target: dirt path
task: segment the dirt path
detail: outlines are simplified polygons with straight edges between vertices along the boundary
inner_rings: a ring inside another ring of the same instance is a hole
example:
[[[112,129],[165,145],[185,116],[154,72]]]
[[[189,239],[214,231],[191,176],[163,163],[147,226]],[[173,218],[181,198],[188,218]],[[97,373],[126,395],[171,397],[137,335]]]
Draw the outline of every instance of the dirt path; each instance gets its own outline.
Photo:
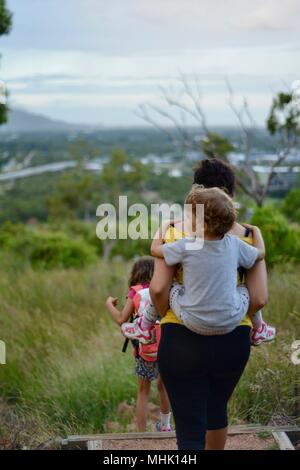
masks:
[[[103,441],[103,450],[177,450],[175,439],[137,439],[133,440],[107,440]],[[261,438],[256,435],[246,434],[248,435],[241,435],[229,436],[226,447],[226,450],[265,450],[276,449],[277,447],[272,436],[265,438]]]

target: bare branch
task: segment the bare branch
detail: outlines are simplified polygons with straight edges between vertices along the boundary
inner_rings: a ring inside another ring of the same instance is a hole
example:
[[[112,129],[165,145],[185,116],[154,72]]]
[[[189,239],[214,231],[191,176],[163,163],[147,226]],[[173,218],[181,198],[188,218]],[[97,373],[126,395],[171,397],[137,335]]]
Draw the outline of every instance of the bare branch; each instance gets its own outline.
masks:
[[[277,153],[278,157],[273,163],[270,168],[270,172],[266,183],[264,186],[262,196],[263,194],[263,198],[266,196],[273,180],[276,174],[276,173],[275,169],[281,165],[287,158],[291,151],[294,147],[296,143],[296,138],[292,138],[288,143],[286,147],[280,152]]]

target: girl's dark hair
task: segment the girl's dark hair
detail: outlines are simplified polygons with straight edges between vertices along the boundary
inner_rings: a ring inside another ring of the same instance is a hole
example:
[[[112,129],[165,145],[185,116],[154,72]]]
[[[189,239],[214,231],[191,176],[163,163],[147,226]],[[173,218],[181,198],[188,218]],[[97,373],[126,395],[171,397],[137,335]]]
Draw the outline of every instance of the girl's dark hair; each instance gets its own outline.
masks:
[[[154,268],[154,258],[150,256],[144,256],[135,261],[130,274],[128,283],[130,287],[135,285],[142,284],[150,282],[153,276]]]
[[[207,159],[201,161],[198,166],[194,170],[194,183],[202,185],[207,188],[217,187],[222,189],[228,193],[232,197],[234,196],[236,185],[236,181],[234,173],[230,165],[223,161],[219,159],[215,158]]]

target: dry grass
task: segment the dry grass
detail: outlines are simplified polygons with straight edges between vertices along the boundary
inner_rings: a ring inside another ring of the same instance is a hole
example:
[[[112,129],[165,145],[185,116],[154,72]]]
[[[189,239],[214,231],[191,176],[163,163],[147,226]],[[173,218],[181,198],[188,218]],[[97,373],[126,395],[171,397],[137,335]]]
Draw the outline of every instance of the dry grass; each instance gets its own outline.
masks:
[[[121,402],[135,404],[136,386],[131,353],[121,354],[123,340],[121,335],[112,323],[104,307],[104,300],[109,293],[123,299],[126,292],[126,280],[129,266],[125,263],[113,262],[108,265],[102,262],[98,266],[77,270],[64,270],[37,272],[30,270],[11,269],[2,264],[0,276],[0,297],[1,339],[7,343],[7,364],[0,367],[0,392],[5,413],[1,413],[0,432],[2,444],[33,447],[40,442],[59,435],[99,432],[104,430],[107,422],[118,421],[121,429],[126,429],[133,416],[118,415],[117,408]],[[278,328],[278,339],[272,344],[262,346],[252,351],[252,358],[230,404],[231,421],[235,423],[248,421],[265,423],[272,419],[296,420],[297,402],[299,405],[299,366],[291,365],[290,358],[292,341],[300,338],[300,274],[295,267],[277,266],[270,274],[270,303],[264,317]],[[152,400],[156,401],[154,394]]]

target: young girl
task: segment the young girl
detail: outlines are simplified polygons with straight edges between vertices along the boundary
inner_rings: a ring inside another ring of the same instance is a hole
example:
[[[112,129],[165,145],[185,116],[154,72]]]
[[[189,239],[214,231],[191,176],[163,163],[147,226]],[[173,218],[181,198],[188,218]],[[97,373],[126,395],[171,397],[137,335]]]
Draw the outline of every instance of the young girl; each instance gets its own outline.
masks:
[[[159,375],[157,361],[157,353],[160,329],[158,324],[155,329],[157,338],[150,346],[134,345],[134,353],[136,365],[136,374],[138,378],[138,389],[136,409],[137,425],[140,432],[146,432],[147,408],[148,400],[152,381],[157,379],[157,387],[160,399],[160,420],[156,425],[157,431],[171,431],[170,420],[171,414],[169,400],[165,388]],[[114,321],[120,326],[130,318],[132,314],[136,317],[140,317],[149,301],[149,285],[153,275],[154,261],[151,256],[140,258],[134,263],[129,280],[129,290],[124,308],[120,310],[116,307],[119,299],[112,297],[107,298],[106,305]]]
[[[239,267],[249,269],[258,261],[264,258],[264,244],[259,231],[256,227],[251,227],[253,234],[253,247],[236,237],[228,234],[236,219],[236,215],[233,204],[229,196],[219,188],[204,189],[196,184],[185,200],[192,208],[192,229],[194,236],[189,236],[169,244],[163,244],[164,236],[171,223],[163,223],[152,243],[151,252],[153,256],[164,258],[166,263],[171,266],[181,263],[183,267],[184,287],[174,283],[171,289],[169,298],[170,306],[177,317],[187,328],[201,335],[226,335],[236,328],[249,309],[250,299],[247,288],[243,285],[236,286],[236,272]],[[136,339],[145,344],[151,340],[151,334],[153,327],[153,322],[157,320],[157,313],[150,302],[143,316],[135,322],[122,325],[122,330],[125,336],[132,339]],[[262,319],[261,312],[252,316],[253,328],[259,330],[265,325],[264,341],[271,341],[275,336],[275,329],[266,325]],[[204,235],[198,232],[196,209],[199,204],[204,205]],[[203,243],[198,244],[201,239]]]

